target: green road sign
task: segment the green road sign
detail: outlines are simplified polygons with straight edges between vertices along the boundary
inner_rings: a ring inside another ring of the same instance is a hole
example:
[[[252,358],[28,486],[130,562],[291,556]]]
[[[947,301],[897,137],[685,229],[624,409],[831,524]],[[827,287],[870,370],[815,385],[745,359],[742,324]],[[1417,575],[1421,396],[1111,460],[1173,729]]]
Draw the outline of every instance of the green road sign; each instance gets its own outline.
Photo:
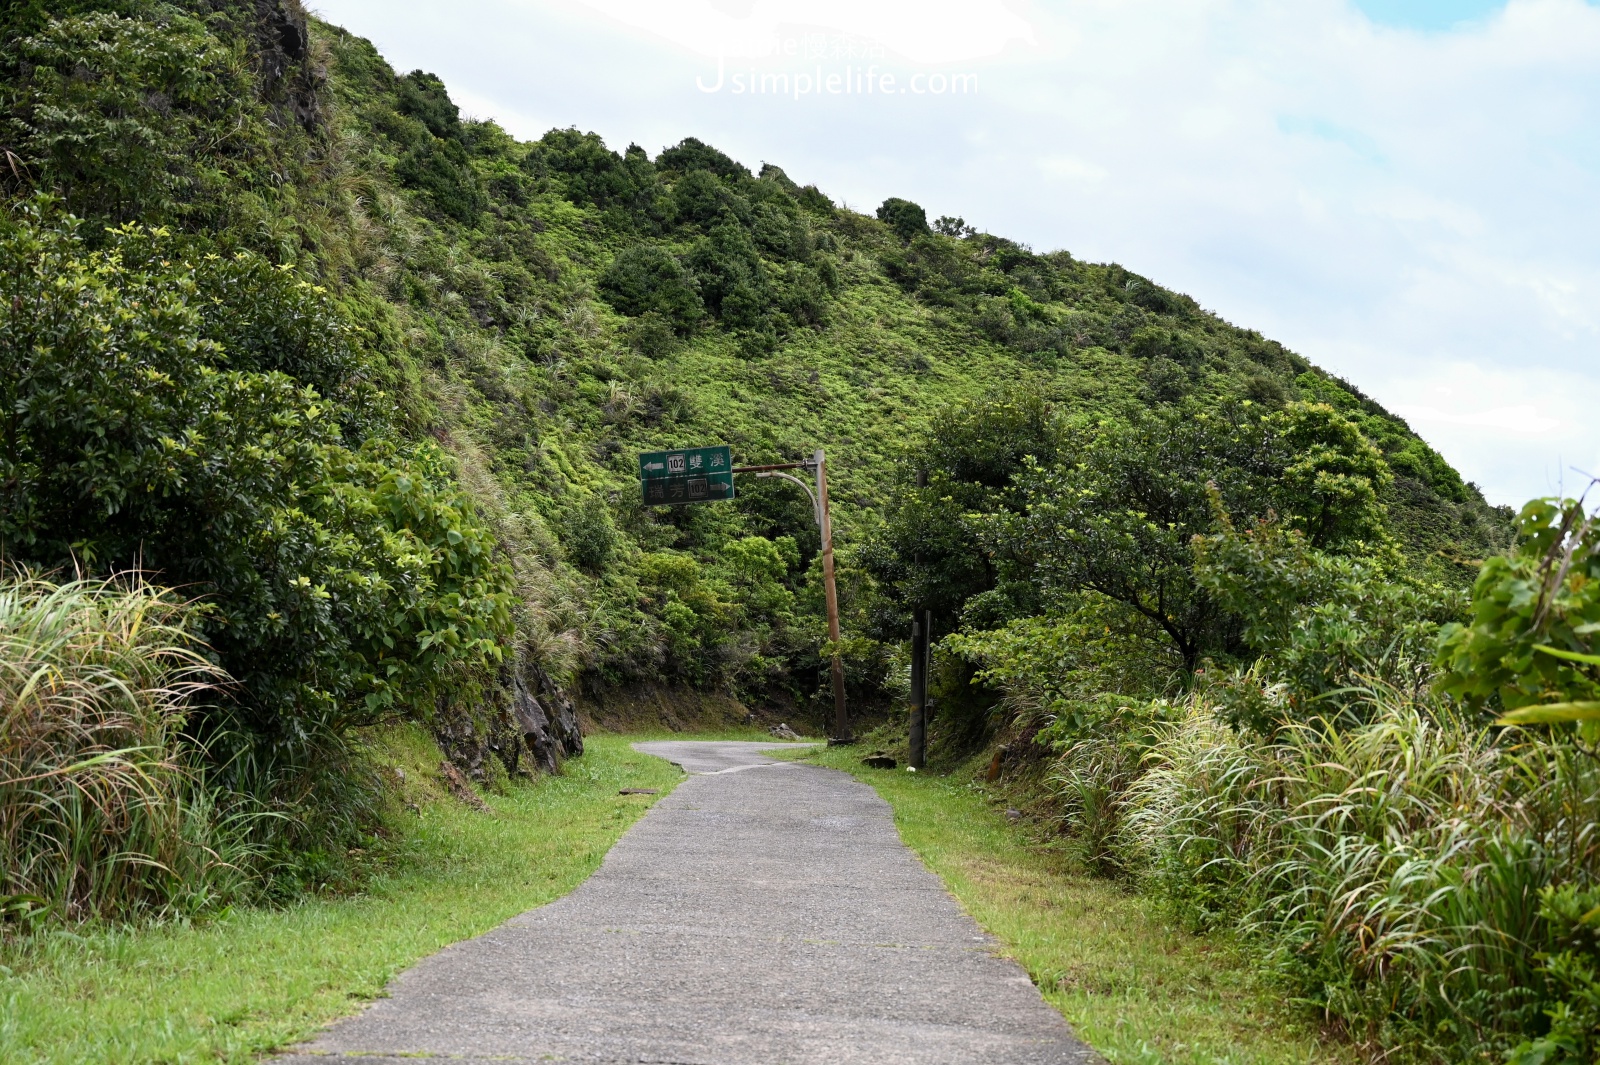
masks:
[[[735,499],[730,446],[714,446],[644,453],[639,456],[640,481],[645,505],[673,505]]]

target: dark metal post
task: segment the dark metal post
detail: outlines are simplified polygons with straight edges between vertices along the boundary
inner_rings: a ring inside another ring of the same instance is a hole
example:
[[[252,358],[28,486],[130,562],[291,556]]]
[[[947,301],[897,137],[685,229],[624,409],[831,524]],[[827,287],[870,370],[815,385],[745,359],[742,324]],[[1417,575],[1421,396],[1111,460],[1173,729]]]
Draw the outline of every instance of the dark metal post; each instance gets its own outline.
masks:
[[[918,613],[913,616],[911,644],[911,701],[908,762],[913,767],[919,769],[925,768],[926,748],[926,722],[925,717],[928,644],[925,638],[926,634],[925,619]]]

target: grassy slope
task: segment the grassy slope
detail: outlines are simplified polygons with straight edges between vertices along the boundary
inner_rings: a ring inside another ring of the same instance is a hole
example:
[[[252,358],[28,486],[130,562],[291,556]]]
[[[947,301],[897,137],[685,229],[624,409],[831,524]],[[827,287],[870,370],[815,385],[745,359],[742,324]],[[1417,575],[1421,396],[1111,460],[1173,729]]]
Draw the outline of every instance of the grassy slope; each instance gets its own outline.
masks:
[[[1246,960],[1221,940],[1186,935],[1149,903],[1108,881],[1075,874],[1056,850],[1008,822],[980,787],[962,783],[963,777],[865,769],[860,763],[862,748],[828,748],[807,758],[847,772],[872,785],[893,808],[901,836],[986,930],[997,936],[1079,1034],[1116,1065],[1331,1065],[1359,1060],[1351,1048],[1319,1039],[1303,1017],[1284,1009],[1251,972]]]
[[[1443,560],[1482,554],[1500,517],[1404,424],[1274,343],[1203,312],[1186,298],[1166,293],[1151,311],[1136,295],[1156,287],[1117,266],[1080,263],[1061,253],[1040,258],[996,237],[932,238],[922,253],[906,246],[878,221],[845,210],[792,208],[840,277],[822,324],[784,326],[776,351],[755,354],[738,333],[712,323],[672,348],[647,357],[635,341],[634,324],[602,299],[599,278],[619,251],[644,241],[682,254],[700,230],[629,223],[569,192],[558,175],[534,176],[536,153],[489,124],[467,124],[463,137],[487,204],[467,225],[440,212],[427,193],[395,177],[405,143],[394,74],[368,42],[321,24],[316,31],[327,52],[349,236],[341,287],[380,307],[393,358],[416,371],[411,428],[446,440],[514,556],[549,577],[545,608],[553,634],[569,625],[575,662],[619,679],[656,682],[666,642],[656,590],[639,573],[641,552],[680,549],[714,567],[725,542],[738,536],[794,534],[808,557],[816,544],[804,502],[792,485],[750,481],[733,505],[649,510],[637,501],[635,452],[709,442],[731,443],[738,461],[774,461],[827,447],[849,607],[850,547],[869,535],[896,477],[895,461],[934,414],[1007,386],[1023,386],[1075,414],[1112,415],[1150,404],[1151,360],[1128,337],[1143,327],[1187,336],[1186,392],[1208,404],[1246,395],[1327,400],[1349,411],[1403,471],[1393,513],[1412,551],[1462,581],[1468,569]],[[620,534],[614,557],[599,571],[575,567],[570,515],[594,495],[603,498]],[[889,277],[893,263],[919,255],[959,280],[961,291]],[[821,641],[820,629],[776,650],[804,697],[814,663],[793,649]],[[803,625],[816,611],[814,582],[795,572]],[[1036,311],[1018,318],[1006,309],[1026,291]]]
[[[420,731],[389,738],[383,760],[403,767],[421,814],[398,813],[417,822],[356,897],[307,899],[285,908],[240,910],[200,924],[71,933],[54,931],[0,959],[0,1060],[7,1063],[253,1061],[259,1053],[297,1040],[378,995],[392,975],[448,944],[480,934],[509,917],[568,893],[592,873],[613,842],[655,801],[650,796],[618,796],[620,786],[672,788],[682,775],[666,762],[635,754],[622,736],[590,736],[585,758],[568,763],[564,774],[486,797],[494,813],[485,817],[425,786],[439,755]]]

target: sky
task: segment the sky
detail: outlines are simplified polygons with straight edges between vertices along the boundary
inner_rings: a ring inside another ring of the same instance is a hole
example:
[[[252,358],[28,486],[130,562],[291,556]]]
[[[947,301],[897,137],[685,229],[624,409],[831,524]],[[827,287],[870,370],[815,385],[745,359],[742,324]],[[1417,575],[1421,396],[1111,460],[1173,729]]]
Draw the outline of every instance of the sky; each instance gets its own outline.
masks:
[[[523,139],[568,125],[655,153],[692,134],[755,168],[768,161],[859,211],[897,195],[1044,251],[1066,249],[1081,260],[1118,262],[1290,347],[1398,413],[1496,504],[1579,489],[1600,465],[1600,4],[1579,0],[621,0],[320,0],[318,14],[372,40],[399,71],[423,68],[441,76],[466,115],[493,119]]]

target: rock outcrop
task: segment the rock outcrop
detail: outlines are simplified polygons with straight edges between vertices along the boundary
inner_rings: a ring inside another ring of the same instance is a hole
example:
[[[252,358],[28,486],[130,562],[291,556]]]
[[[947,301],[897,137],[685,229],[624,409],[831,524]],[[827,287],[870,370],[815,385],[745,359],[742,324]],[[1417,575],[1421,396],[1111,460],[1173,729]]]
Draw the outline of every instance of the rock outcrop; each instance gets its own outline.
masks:
[[[508,775],[527,777],[540,772],[558,773],[562,760],[583,753],[582,733],[572,700],[541,667],[528,662],[504,667],[481,697],[462,704],[441,699],[434,721],[434,734],[445,757],[468,778],[481,784],[488,781],[491,756],[498,759]]]

